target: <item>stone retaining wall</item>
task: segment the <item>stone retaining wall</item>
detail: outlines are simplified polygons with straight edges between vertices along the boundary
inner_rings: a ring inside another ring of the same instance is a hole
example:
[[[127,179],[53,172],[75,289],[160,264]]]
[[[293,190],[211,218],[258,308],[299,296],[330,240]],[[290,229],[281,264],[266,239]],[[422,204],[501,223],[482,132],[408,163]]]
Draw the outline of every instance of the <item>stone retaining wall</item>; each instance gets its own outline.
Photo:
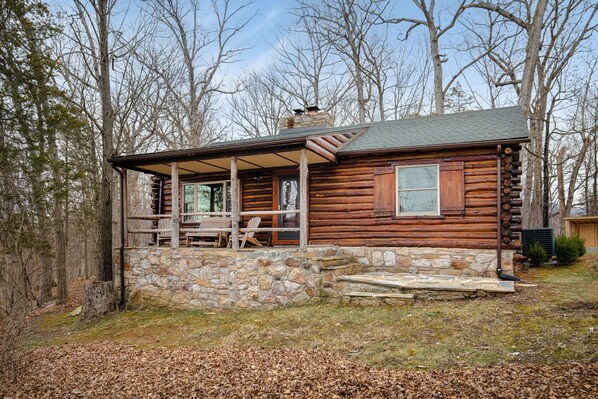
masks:
[[[241,251],[189,248],[171,249],[172,248],[129,248],[125,250],[125,283],[128,301],[134,305],[163,306],[182,309],[189,308],[269,308],[304,303],[318,296],[322,280],[319,263],[315,258],[334,255],[338,251],[333,248],[311,249],[307,251],[269,249],[262,251]]]
[[[457,248],[402,247],[389,247],[385,248],[377,247],[339,247],[340,252],[346,255],[355,257],[364,267],[364,272],[373,271],[384,271],[398,273],[438,274],[458,276],[496,277],[497,257],[496,250],[463,249]],[[502,268],[507,273],[511,273],[513,269],[513,250],[502,250]]]
[[[495,277],[496,263],[496,251],[490,250],[431,248],[313,247],[307,250],[267,248],[262,250],[242,250],[187,248],[174,249],[162,247],[158,248],[126,248],[125,253],[125,278],[127,301],[135,306],[164,307],[183,309],[202,308],[271,308],[294,304],[300,304],[318,300],[326,274],[321,272],[320,257],[347,256],[347,260],[362,263],[364,272],[373,271]],[[512,272],[512,251],[503,251],[503,268],[507,273]],[[115,267],[118,275],[118,260],[116,256]]]

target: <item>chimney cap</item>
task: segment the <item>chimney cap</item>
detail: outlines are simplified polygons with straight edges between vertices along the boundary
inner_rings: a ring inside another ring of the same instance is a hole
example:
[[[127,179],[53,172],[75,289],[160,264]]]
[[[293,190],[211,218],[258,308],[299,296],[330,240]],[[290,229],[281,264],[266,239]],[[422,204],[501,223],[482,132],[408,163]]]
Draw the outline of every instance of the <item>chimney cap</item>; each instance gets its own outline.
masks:
[[[300,108],[296,109],[293,109],[294,114],[296,115],[300,115],[304,114],[304,110]]]
[[[306,111],[309,113],[316,113],[320,111],[321,109],[316,105],[312,106],[310,106],[306,107]]]

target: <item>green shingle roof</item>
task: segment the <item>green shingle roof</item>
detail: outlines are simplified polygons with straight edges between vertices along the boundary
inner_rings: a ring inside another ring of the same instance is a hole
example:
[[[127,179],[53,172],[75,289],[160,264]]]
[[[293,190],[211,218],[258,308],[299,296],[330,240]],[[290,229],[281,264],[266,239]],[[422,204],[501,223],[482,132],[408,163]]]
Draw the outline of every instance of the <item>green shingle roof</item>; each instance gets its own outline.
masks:
[[[276,141],[282,138],[305,137],[330,133],[365,129],[364,133],[356,137],[344,146],[337,154],[341,155],[346,153],[415,148],[485,142],[506,141],[522,142],[528,140],[529,134],[526,120],[520,106],[507,107],[450,114],[418,117],[390,121],[369,123],[333,128],[317,127],[305,129],[287,129],[277,135],[215,143],[208,147],[218,147],[226,145],[241,145],[251,143],[266,143],[270,141]]]
[[[446,146],[465,146],[469,144],[525,142],[529,140],[527,122],[520,107],[509,107],[436,116],[417,117],[399,120],[331,128],[320,126],[307,128],[287,129],[276,135],[256,138],[227,141],[214,143],[206,147],[113,157],[108,160],[116,165],[127,167],[155,162],[169,162],[175,160],[214,157],[221,153],[229,153],[237,151],[252,151],[256,149],[273,149],[279,146],[304,144],[310,137],[335,133],[350,132],[359,133],[338,151],[337,155],[386,151],[403,151],[413,149],[436,149]]]
[[[526,120],[520,106],[477,111],[470,111],[452,114],[410,118],[406,119],[367,124],[367,131],[350,142],[340,150],[339,154],[390,149],[404,149],[416,147],[451,145],[483,142],[506,141],[511,140],[520,142],[528,139],[529,133]]]

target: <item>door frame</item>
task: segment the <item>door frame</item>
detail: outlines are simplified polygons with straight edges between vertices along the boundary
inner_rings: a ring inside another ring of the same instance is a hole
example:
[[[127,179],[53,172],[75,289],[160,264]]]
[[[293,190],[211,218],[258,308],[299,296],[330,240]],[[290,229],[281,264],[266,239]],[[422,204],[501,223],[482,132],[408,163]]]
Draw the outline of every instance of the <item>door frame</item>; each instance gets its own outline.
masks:
[[[294,169],[290,170],[285,170],[275,171],[273,174],[273,185],[272,206],[272,210],[278,210],[279,200],[279,176],[285,176],[296,175],[299,182],[299,172]],[[272,243],[279,245],[300,245],[300,240],[299,238],[295,240],[283,239],[278,239],[278,232],[274,231],[272,234]],[[278,227],[278,215],[272,215],[272,227]],[[299,218],[301,214],[297,214]]]

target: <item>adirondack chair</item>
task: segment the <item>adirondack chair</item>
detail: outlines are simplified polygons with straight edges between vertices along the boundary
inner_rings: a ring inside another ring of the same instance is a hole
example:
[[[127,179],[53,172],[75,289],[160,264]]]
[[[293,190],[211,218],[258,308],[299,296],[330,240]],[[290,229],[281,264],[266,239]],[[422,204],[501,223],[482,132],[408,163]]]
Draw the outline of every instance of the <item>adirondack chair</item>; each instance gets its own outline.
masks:
[[[263,246],[254,236],[255,233],[261,221],[261,217],[255,217],[250,219],[245,229],[243,229],[244,233],[240,240],[240,248],[244,248],[246,241],[254,245],[259,247]],[[229,248],[232,244],[232,241],[229,240]]]
[[[161,232],[159,231],[157,232],[156,245],[159,246],[163,240],[164,242],[171,241],[172,222],[170,218],[163,218],[158,220],[158,230],[169,230]]]
[[[230,228],[231,226],[231,219],[226,217],[209,217],[201,220],[200,225],[197,231],[189,232],[185,234],[186,242],[186,246],[197,245],[202,246],[200,245],[219,247],[224,242],[225,244],[229,233],[227,232],[203,231],[201,229]]]

